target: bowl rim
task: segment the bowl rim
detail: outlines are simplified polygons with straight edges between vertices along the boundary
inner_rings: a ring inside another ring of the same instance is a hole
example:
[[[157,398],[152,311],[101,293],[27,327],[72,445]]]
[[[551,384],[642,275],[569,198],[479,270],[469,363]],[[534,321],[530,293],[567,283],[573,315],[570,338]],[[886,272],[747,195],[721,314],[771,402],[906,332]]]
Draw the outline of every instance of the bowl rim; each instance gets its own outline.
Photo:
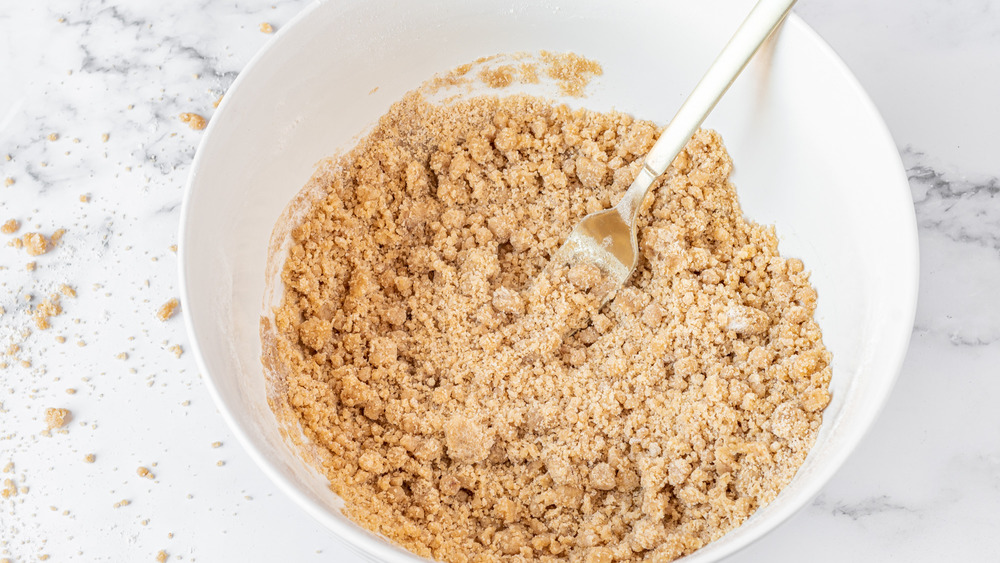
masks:
[[[245,430],[237,422],[229,405],[222,397],[199,343],[199,333],[189,308],[191,289],[188,283],[188,253],[191,200],[203,162],[203,147],[212,142],[217,117],[210,120],[193,159],[183,191],[178,232],[178,268],[180,297],[185,328],[189,337],[189,346],[208,392],[230,430],[259,469],[289,498],[355,552],[385,560],[422,562],[429,561],[392,543],[376,540],[373,534],[356,525],[347,525],[333,517],[325,507],[304,493],[294,482],[285,478],[276,464],[257,449]],[[720,560],[741,550],[767,535],[808,504],[841,468],[871,428],[883,409],[900,374],[908,349],[917,307],[919,276],[919,244],[917,224],[905,168],[896,147],[894,163],[898,169],[899,186],[894,187],[911,211],[907,216],[904,238],[914,242],[901,257],[906,267],[899,277],[901,284],[898,291],[905,306],[905,330],[891,335],[894,352],[888,364],[892,366],[892,375],[881,379],[875,389],[881,396],[876,406],[862,413],[863,417],[841,440],[848,443],[833,454],[828,462],[815,468],[809,482],[798,494],[798,499],[769,514],[767,524],[756,533],[731,541],[711,554],[714,560]],[[897,147],[885,122],[874,103],[846,64],[828,43],[793,11],[782,24],[794,28],[815,45],[838,73],[840,79],[855,93],[860,107],[888,146]],[[247,63],[227,90],[231,92],[240,87],[244,80],[266,58],[305,20],[329,0],[313,0],[277,32]],[[224,96],[215,115],[222,115],[228,107],[228,97]],[[689,561],[700,560],[700,549],[680,560]]]

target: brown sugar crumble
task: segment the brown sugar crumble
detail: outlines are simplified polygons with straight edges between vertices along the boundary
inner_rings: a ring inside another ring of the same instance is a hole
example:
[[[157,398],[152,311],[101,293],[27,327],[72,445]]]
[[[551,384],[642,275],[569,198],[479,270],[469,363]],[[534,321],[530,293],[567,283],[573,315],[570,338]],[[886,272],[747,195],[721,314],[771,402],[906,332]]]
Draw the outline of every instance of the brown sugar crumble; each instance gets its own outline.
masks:
[[[660,129],[624,114],[575,110],[527,96],[473,98],[439,107],[412,93],[393,106],[370,134],[345,156],[324,162],[305,189],[324,193],[295,228],[282,272],[284,298],[271,323],[263,319],[264,362],[282,393],[271,398],[277,417],[291,417],[321,452],[317,464],[346,503],[349,518],[421,555],[452,563],[475,560],[669,561],[694,551],[734,529],[789,483],[815,440],[829,396],[830,359],[813,316],[817,297],[799,260],[781,258],[774,230],[745,220],[729,177],[733,165],[718,133],[700,130],[659,180],[639,218],[640,263],[627,284],[603,307],[591,292],[601,274],[582,267],[538,275],[582,215],[614,205],[633,180]],[[558,76],[575,68],[571,60],[553,70]]]
[[[198,114],[185,112],[180,114],[179,118],[183,123],[187,123],[191,129],[198,130],[206,129],[207,121],[204,117]]]
[[[174,314],[179,305],[179,301],[175,298],[166,302],[157,312],[157,318],[161,321],[168,321]]]

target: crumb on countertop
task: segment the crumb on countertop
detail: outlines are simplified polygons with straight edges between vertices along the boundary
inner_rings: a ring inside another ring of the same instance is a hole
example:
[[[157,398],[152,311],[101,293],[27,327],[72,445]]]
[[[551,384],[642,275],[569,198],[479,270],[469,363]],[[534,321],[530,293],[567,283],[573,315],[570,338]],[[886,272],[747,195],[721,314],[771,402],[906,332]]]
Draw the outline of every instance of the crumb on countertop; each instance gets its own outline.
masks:
[[[66,426],[72,418],[72,413],[68,409],[62,408],[47,408],[45,411],[45,419],[48,431],[62,428]]]
[[[204,117],[198,114],[184,112],[186,113],[181,113],[179,117],[181,121],[188,124],[191,129],[198,130],[206,129],[207,121]]]
[[[157,312],[157,318],[161,321],[166,321],[174,315],[179,303],[178,299],[174,298],[166,302]]]

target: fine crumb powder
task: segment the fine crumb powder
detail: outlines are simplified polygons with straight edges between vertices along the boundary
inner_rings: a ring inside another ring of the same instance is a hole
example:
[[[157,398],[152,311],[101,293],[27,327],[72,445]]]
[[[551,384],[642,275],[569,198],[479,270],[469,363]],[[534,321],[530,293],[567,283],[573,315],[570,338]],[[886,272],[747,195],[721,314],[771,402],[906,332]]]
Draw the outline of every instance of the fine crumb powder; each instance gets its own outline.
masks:
[[[157,314],[157,318],[161,321],[166,321],[171,318],[174,314],[176,309],[179,305],[179,301],[175,298],[168,301],[158,310]]]
[[[72,417],[71,413],[68,409],[62,408],[47,408],[45,412],[45,419],[48,431],[62,428],[68,424]]]
[[[282,274],[285,292],[270,339],[266,320],[264,363],[281,375],[287,411],[324,456],[319,464],[353,520],[423,556],[449,562],[513,560],[668,561],[692,552],[741,524],[789,483],[814,442],[829,396],[830,358],[813,317],[817,297],[800,261],[779,256],[774,230],[745,220],[729,177],[733,165],[717,133],[700,130],[658,181],[639,218],[640,263],[626,286],[606,306],[593,296],[602,274],[586,267],[542,269],[581,216],[614,205],[638,172],[660,129],[624,114],[573,110],[531,97],[477,98],[439,107],[412,93],[392,107],[371,134],[346,156],[323,163],[306,188],[326,192],[295,229]]]
[[[191,129],[197,130],[201,130],[205,128],[207,124],[207,120],[201,115],[193,113],[181,113],[179,117],[181,121],[188,124]]]

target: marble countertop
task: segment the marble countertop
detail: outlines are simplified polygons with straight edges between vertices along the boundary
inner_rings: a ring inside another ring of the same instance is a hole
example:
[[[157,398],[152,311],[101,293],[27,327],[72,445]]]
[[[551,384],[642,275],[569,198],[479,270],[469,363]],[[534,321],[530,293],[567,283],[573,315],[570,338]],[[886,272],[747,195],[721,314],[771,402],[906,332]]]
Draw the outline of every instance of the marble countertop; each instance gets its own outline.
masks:
[[[180,317],[160,322],[156,311],[178,293],[175,245],[182,189],[200,134],[179,121],[178,114],[189,111],[207,115],[250,57],[272,37],[259,29],[263,21],[280,30],[308,0],[74,2],[65,0],[7,3],[0,13],[0,222],[16,217],[23,232],[66,230],[53,250],[34,259],[5,243],[0,246],[0,483],[12,478],[17,494],[0,499],[0,561],[154,561],[160,549],[177,561],[320,561],[349,559],[337,539],[276,490],[238,446],[211,401],[192,358]],[[729,561],[799,561],[805,549],[811,561],[1000,561],[1000,331],[1000,65],[1000,1],[802,0],[796,10],[847,62],[885,116],[907,167],[920,230],[921,260],[920,299],[907,361],[885,410],[859,448],[813,502],[786,523]],[[25,311],[64,285],[75,287],[76,297],[63,296],[51,329],[21,336],[35,325]],[[43,437],[46,407],[66,407],[74,414],[66,432]]]

